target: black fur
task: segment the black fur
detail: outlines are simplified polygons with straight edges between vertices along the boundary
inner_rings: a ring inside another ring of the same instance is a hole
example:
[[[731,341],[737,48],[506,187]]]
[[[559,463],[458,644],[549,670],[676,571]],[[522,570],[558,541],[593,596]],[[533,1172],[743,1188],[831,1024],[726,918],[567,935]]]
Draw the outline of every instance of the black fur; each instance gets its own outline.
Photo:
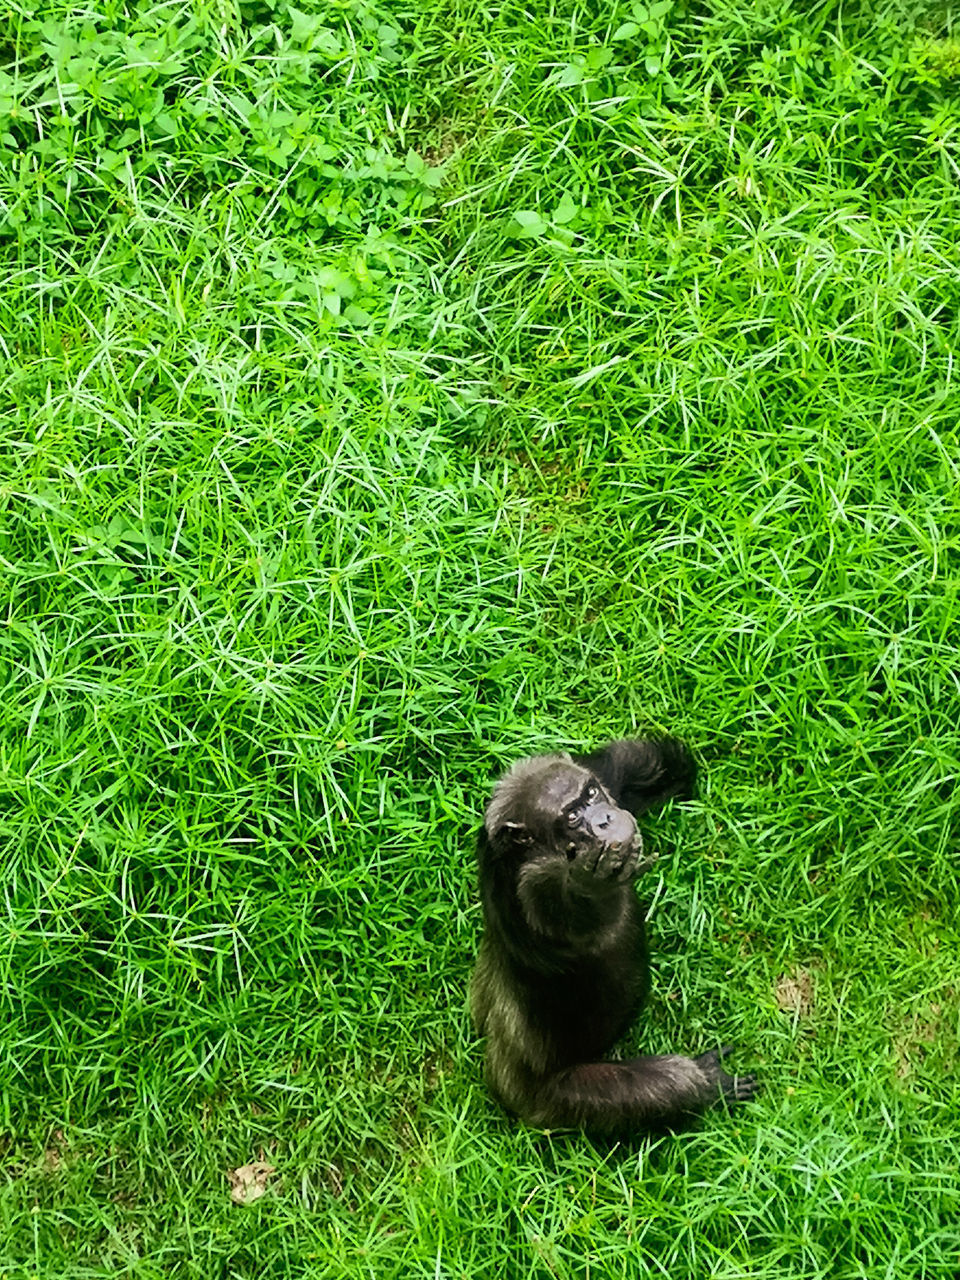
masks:
[[[720,1065],[726,1049],[691,1058],[669,1055],[614,1062],[603,1058],[630,1023],[648,991],[649,977],[643,914],[632,881],[648,867],[633,817],[674,797],[690,795],[696,774],[692,756],[682,742],[668,739],[615,742],[588,756],[541,756],[515,766],[496,786],[479,839],[480,884],[486,926],[470,993],[474,1022],[487,1041],[486,1070],[491,1089],[506,1108],[539,1128],[571,1127],[612,1135],[681,1122],[722,1097],[734,1102],[754,1096],[755,1076],[729,1076]]]

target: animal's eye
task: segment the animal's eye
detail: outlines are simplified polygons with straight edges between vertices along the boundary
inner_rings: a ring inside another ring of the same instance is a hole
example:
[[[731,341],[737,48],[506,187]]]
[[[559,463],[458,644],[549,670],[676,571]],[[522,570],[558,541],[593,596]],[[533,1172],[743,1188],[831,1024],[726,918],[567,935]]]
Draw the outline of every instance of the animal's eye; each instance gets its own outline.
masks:
[[[578,810],[575,809],[568,812],[566,816],[567,826],[574,827],[579,823],[580,814]]]
[[[589,788],[587,795],[587,803],[594,803],[599,797],[599,789],[595,784]]]

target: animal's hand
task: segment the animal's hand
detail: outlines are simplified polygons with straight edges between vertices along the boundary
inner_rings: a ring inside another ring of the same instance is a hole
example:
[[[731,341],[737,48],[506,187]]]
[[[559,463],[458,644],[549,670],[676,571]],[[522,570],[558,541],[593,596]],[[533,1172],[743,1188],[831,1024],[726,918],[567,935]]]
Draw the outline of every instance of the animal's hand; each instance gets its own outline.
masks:
[[[728,1103],[745,1102],[753,1099],[759,1092],[761,1087],[755,1074],[737,1075],[732,1076],[723,1070],[721,1063],[732,1051],[732,1046],[726,1046],[719,1050],[713,1050],[699,1056],[695,1061],[709,1082],[716,1085],[720,1096]]]
[[[619,884],[628,882],[653,866],[657,859],[657,854],[642,858],[642,846],[638,841],[621,844],[590,846],[577,852],[572,859],[571,874],[575,880],[584,885],[600,883]]]

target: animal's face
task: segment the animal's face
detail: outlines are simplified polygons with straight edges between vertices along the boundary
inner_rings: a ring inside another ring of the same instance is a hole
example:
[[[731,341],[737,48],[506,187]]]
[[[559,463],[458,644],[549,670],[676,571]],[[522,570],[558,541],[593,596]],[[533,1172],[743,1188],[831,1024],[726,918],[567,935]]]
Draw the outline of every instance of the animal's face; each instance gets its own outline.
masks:
[[[501,781],[487,810],[487,828],[491,838],[512,839],[514,843],[535,845],[539,850],[549,849],[572,858],[585,849],[610,846],[639,846],[639,836],[634,816],[617,806],[601,784],[588,770],[577,765],[567,756],[552,756],[521,762]]]

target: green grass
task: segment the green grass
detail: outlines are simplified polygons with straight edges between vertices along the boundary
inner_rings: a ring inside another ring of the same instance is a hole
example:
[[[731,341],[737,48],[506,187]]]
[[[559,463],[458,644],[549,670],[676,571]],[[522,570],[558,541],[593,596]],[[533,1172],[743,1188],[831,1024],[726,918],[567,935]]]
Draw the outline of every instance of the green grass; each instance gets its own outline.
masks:
[[[107,1],[99,7],[15,0],[0,21],[0,727],[0,1277],[33,1277],[391,1277],[954,1278],[960,1264],[960,938],[957,863],[960,655],[960,17],[948,4],[685,0],[638,13],[628,2],[408,0]],[[654,997],[632,1045],[695,1052],[727,1041],[766,1083],[760,1102],[680,1136],[607,1148],[510,1124],[485,1095],[464,996],[479,929],[472,837],[490,781],[516,755],[653,729],[682,733],[703,761],[700,797],[648,823],[648,841],[664,851],[653,893]],[[255,1205],[231,1205],[227,1171],[262,1157],[277,1170]]]

